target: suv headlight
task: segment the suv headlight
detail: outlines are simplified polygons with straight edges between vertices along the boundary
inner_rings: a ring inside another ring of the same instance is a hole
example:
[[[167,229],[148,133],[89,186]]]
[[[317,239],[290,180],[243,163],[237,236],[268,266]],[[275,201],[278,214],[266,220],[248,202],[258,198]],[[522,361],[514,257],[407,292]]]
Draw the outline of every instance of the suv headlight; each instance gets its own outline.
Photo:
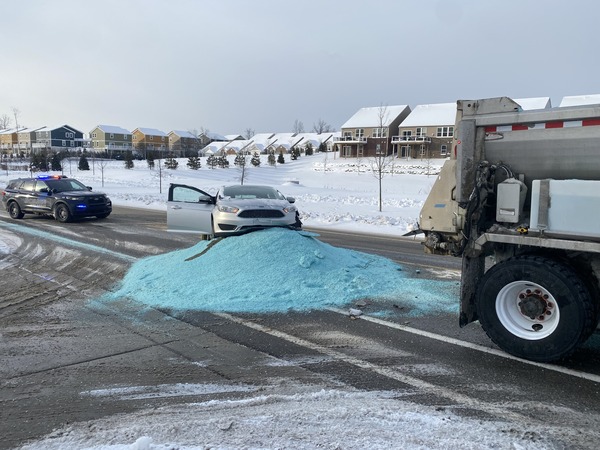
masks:
[[[237,214],[235,213],[239,212],[239,208],[235,207],[227,206],[223,205],[219,205],[217,209],[221,212]]]
[[[84,201],[84,197],[72,196],[64,196],[64,200],[65,199],[73,201]]]
[[[298,209],[294,206],[287,206],[289,207],[285,207],[283,210],[286,214],[292,212],[296,212],[297,210]]]

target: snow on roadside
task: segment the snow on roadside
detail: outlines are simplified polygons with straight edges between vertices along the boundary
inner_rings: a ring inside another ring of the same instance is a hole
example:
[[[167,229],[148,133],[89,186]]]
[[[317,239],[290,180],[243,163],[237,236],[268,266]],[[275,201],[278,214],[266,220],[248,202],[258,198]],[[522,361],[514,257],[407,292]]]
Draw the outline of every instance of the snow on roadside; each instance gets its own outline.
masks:
[[[94,450],[158,450],[177,449],[181,450],[220,449],[355,449],[386,450],[394,447],[409,450],[442,449],[448,450],[481,449],[545,449],[560,448],[552,444],[551,430],[519,424],[461,417],[443,407],[425,407],[402,401],[397,392],[362,392],[351,390],[322,389],[288,394],[269,393],[247,398],[228,400],[216,400],[148,409],[125,415],[116,415],[92,422],[77,423],[55,431],[42,440],[23,446],[22,450],[56,450],[68,448]]]
[[[331,154],[316,154],[291,161],[286,155],[286,163],[270,167],[263,154],[261,167],[246,167],[244,174],[244,184],[265,184],[277,187],[286,195],[295,197],[305,226],[322,227],[380,234],[401,235],[412,230],[417,222],[420,209],[444,160],[420,161],[396,160],[382,181],[382,211],[379,211],[378,182],[372,171],[368,158],[363,158],[359,161],[342,158],[333,158]],[[134,169],[125,169],[123,161],[110,161],[101,163],[90,159],[90,171],[78,171],[76,158],[63,164],[63,173],[108,194],[115,205],[132,206],[166,211],[167,192],[170,183],[190,184],[213,194],[223,184],[240,184],[241,170],[233,165],[233,157],[229,156],[230,169],[211,169],[206,166],[206,158],[201,158],[202,166],[198,171],[187,168],[187,158],[178,158],[178,169],[149,169],[145,161],[134,161]],[[0,174],[0,187],[5,185],[9,179],[31,176],[29,172],[8,171]]]

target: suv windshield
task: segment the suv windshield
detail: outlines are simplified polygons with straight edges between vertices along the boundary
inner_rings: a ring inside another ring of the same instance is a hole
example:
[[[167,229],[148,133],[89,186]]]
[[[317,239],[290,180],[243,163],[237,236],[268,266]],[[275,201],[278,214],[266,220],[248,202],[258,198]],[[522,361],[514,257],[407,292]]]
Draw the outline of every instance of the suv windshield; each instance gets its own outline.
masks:
[[[53,192],[82,191],[88,191],[87,187],[80,182],[76,180],[72,179],[59,179],[55,180],[46,180],[44,181]]]

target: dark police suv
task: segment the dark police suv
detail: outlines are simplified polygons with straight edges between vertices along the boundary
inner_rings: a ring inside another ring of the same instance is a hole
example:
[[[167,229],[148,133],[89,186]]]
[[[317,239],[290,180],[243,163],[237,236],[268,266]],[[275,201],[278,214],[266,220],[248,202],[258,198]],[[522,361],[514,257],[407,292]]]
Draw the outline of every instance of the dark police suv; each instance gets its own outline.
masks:
[[[74,219],[94,216],[101,219],[106,218],[112,211],[112,204],[110,200],[105,194],[92,192],[91,188],[74,179],[59,175],[53,176],[41,176],[34,178],[22,178],[9,181],[6,189],[1,192],[3,205],[12,219],[21,219],[26,214],[40,214],[51,215],[60,222],[68,222]]]

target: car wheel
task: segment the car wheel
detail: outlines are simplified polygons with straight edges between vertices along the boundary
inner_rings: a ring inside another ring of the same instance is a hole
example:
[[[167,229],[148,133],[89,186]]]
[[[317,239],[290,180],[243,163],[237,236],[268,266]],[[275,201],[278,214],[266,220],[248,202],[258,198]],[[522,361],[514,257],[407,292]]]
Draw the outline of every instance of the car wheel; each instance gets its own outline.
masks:
[[[12,219],[21,219],[25,216],[21,209],[19,205],[16,201],[14,201],[9,204],[8,209],[9,214]]]
[[[549,362],[563,359],[574,351],[590,334],[597,324],[597,310],[596,305],[584,283],[568,265],[552,259],[534,256],[520,256],[508,259],[492,267],[484,276],[477,294],[477,310],[480,323],[490,338],[501,348],[512,355],[540,362]]]
[[[70,222],[72,219],[71,213],[66,205],[61,203],[55,207],[54,214],[56,220],[63,223]]]

